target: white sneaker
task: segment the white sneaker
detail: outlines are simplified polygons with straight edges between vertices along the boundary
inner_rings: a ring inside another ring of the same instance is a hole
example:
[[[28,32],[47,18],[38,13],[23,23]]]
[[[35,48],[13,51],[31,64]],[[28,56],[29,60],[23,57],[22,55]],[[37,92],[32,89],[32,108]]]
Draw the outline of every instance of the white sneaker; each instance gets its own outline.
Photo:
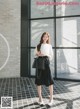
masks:
[[[39,102],[41,101],[37,102],[40,104],[38,105],[45,105],[43,101]]]
[[[53,104],[53,99],[47,104],[50,106],[54,105]]]

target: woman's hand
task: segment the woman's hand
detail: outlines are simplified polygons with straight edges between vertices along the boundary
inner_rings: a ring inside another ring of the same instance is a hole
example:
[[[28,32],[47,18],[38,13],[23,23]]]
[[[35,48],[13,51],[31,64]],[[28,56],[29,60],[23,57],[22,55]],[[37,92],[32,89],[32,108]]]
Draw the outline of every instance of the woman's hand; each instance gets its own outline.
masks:
[[[36,55],[39,56],[40,55],[40,51],[37,51]]]
[[[43,56],[45,55],[40,53],[39,56]]]
[[[35,55],[39,56],[43,56],[45,55],[40,52],[36,52],[38,53]]]

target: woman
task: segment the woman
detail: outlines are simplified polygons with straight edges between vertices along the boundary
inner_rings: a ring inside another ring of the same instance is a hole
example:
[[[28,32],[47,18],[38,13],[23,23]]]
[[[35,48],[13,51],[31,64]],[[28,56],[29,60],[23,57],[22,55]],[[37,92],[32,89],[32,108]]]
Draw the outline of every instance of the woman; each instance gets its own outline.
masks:
[[[41,37],[40,42],[37,46],[35,50],[35,54],[37,57],[41,57],[45,58],[46,62],[45,65],[45,70],[37,69],[36,68],[36,73],[35,84],[37,85],[37,89],[39,98],[39,103],[40,105],[44,105],[44,104],[41,93],[41,85],[45,85],[49,87],[50,97],[48,105],[51,106],[53,102],[53,78],[52,78],[49,64],[53,57],[53,52],[52,47],[50,43],[50,37],[49,33],[45,32],[44,32]]]

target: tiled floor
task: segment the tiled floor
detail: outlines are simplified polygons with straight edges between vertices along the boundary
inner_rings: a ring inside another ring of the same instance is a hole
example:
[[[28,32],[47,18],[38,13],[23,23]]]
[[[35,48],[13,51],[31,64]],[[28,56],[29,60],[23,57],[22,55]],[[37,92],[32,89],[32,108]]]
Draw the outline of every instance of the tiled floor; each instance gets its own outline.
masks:
[[[12,96],[13,98],[13,109],[80,109],[80,82],[76,82],[60,81],[56,81],[55,79],[54,84],[54,95],[53,100],[54,98],[53,106],[51,107],[50,108],[47,104],[49,100],[49,92],[47,87],[43,86],[42,87],[42,91],[43,99],[45,103],[45,106],[42,106],[38,105],[37,100],[38,102],[38,97],[37,93],[36,86],[34,83],[34,79],[32,78],[28,79],[30,78],[7,78],[5,79],[0,79],[0,96]]]

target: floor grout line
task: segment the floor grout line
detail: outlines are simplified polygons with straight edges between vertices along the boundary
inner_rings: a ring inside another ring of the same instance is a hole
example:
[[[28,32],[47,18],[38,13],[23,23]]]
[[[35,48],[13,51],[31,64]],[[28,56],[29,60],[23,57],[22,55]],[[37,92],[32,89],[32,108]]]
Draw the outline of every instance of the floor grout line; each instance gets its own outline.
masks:
[[[39,105],[35,103],[38,101],[38,95],[36,86],[35,81],[35,79],[33,78],[22,77],[20,78],[1,78],[0,81],[0,95],[3,96],[12,96],[13,98],[13,109],[47,109],[47,106],[46,105],[42,107]],[[53,98],[54,102],[52,107],[48,108],[51,109],[71,109],[71,108],[75,109],[79,109],[80,105],[80,82],[75,82],[54,80],[53,89],[54,89],[53,93],[54,91]],[[45,100],[45,104],[48,100],[49,90],[47,86],[42,85],[42,91],[43,99]]]

